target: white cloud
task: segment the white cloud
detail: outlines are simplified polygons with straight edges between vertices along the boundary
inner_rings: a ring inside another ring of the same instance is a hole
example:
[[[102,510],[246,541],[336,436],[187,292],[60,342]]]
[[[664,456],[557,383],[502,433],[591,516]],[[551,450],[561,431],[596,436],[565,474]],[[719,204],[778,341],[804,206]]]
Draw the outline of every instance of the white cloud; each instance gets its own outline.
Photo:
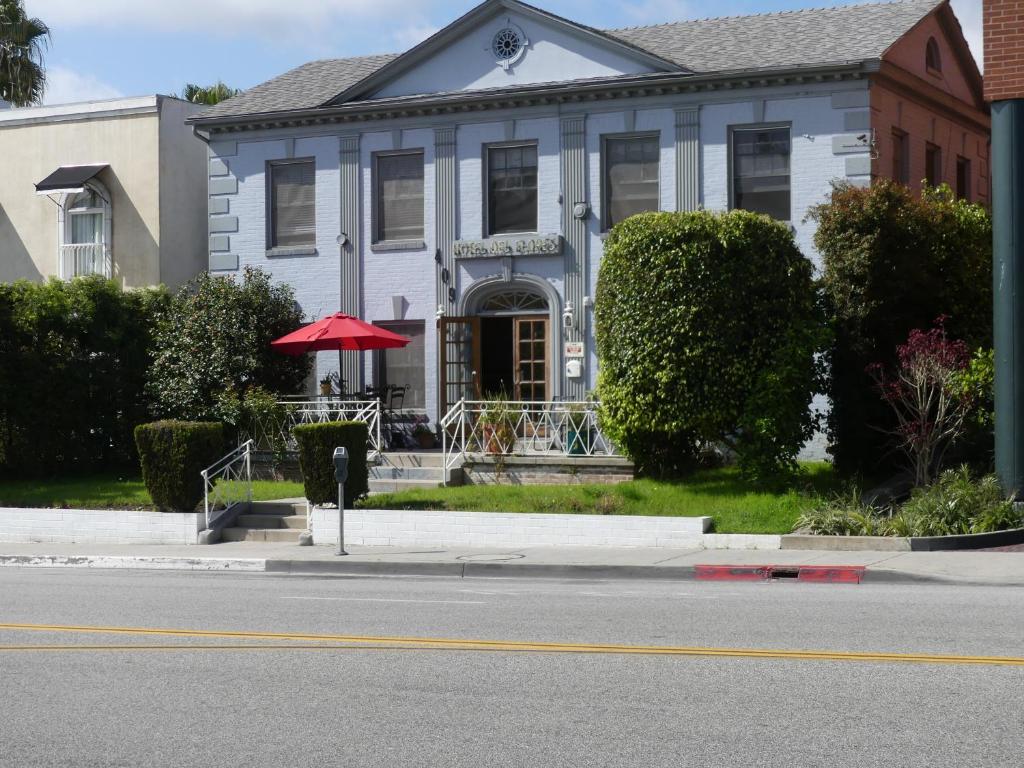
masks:
[[[28,13],[43,18],[52,29],[79,27],[136,28],[164,31],[200,31],[209,35],[256,35],[270,39],[293,39],[302,35],[318,37],[341,30],[351,30],[354,23],[370,20],[385,21],[408,17],[408,1],[400,0],[270,0],[117,0],[27,0]]]
[[[982,5],[981,0],[952,0],[951,5],[962,27],[965,36],[979,68],[983,69],[982,18]]]
[[[400,50],[406,50],[420,43],[438,31],[438,27],[428,24],[413,24],[401,28],[392,33],[391,37],[395,42]]]
[[[47,83],[43,103],[49,105],[70,103],[75,102],[116,98],[124,95],[118,90],[112,86],[87,73],[78,72],[61,66],[51,65],[46,68]]]

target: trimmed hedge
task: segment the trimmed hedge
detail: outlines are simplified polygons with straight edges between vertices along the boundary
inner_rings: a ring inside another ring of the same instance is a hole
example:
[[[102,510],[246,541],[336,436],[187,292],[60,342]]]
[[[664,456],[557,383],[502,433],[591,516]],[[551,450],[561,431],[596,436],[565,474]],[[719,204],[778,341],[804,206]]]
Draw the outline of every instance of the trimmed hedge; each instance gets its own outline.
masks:
[[[220,457],[225,448],[223,423],[213,422],[159,421],[135,427],[135,439],[141,463],[144,483],[155,505],[162,511],[194,511],[204,496],[203,482],[200,473]]]
[[[606,242],[598,280],[595,310],[602,426],[644,474],[675,477],[693,468],[701,444],[724,443],[737,453],[741,470],[753,477],[768,478],[794,471],[797,452],[813,433],[812,396],[819,390],[821,370],[814,354],[824,346],[826,335],[812,280],[812,265],[800,252],[787,225],[743,210],[726,213],[649,213],[631,217],[613,228]]]
[[[306,498],[314,505],[338,504],[337,484],[334,477],[333,454],[336,447],[346,447],[349,454],[348,478],[344,489],[346,506],[351,507],[355,501],[369,492],[367,457],[368,427],[364,422],[350,421],[340,421],[296,426],[292,431],[298,445],[300,469],[303,477]]]
[[[132,432],[136,425],[152,418],[144,388],[156,318],[170,300],[164,289],[123,290],[114,282],[93,276],[39,284],[26,281],[0,285],[0,476],[19,478],[135,470],[138,461]]]

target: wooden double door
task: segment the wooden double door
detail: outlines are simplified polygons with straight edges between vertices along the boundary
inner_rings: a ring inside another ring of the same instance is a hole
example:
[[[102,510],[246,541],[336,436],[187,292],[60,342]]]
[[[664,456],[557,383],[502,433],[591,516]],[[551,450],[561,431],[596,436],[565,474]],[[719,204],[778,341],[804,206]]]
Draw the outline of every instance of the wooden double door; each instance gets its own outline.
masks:
[[[549,399],[550,361],[550,323],[547,315],[531,315],[452,317],[442,317],[439,327],[441,387],[445,412],[460,399],[479,400],[499,396],[518,401],[545,401]]]

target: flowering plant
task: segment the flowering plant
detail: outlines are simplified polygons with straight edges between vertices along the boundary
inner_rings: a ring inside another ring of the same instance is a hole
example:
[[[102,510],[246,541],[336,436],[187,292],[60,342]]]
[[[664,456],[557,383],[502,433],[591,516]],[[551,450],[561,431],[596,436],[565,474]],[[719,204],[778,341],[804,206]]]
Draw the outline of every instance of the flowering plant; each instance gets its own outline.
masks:
[[[897,363],[894,371],[888,372],[878,363],[868,366],[867,372],[872,378],[883,401],[889,405],[896,417],[897,426],[891,433],[899,450],[905,454],[914,473],[916,486],[929,485],[940,468],[945,450],[963,434],[965,422],[973,407],[973,394],[961,385],[963,374],[970,364],[970,353],[965,341],[948,339],[945,327],[946,316],[940,316],[935,322],[935,327],[925,331],[917,329],[911,331],[906,342],[897,347]]]

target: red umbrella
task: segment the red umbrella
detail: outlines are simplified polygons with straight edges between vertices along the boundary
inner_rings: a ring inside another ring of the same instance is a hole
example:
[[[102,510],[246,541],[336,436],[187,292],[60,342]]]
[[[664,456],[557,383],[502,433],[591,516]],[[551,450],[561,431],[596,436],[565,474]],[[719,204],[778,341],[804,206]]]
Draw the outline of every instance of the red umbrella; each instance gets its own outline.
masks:
[[[313,351],[324,351],[335,350],[358,351],[404,347],[412,341],[408,338],[342,313],[336,313],[297,330],[272,342],[271,347],[286,354],[298,355]]]

